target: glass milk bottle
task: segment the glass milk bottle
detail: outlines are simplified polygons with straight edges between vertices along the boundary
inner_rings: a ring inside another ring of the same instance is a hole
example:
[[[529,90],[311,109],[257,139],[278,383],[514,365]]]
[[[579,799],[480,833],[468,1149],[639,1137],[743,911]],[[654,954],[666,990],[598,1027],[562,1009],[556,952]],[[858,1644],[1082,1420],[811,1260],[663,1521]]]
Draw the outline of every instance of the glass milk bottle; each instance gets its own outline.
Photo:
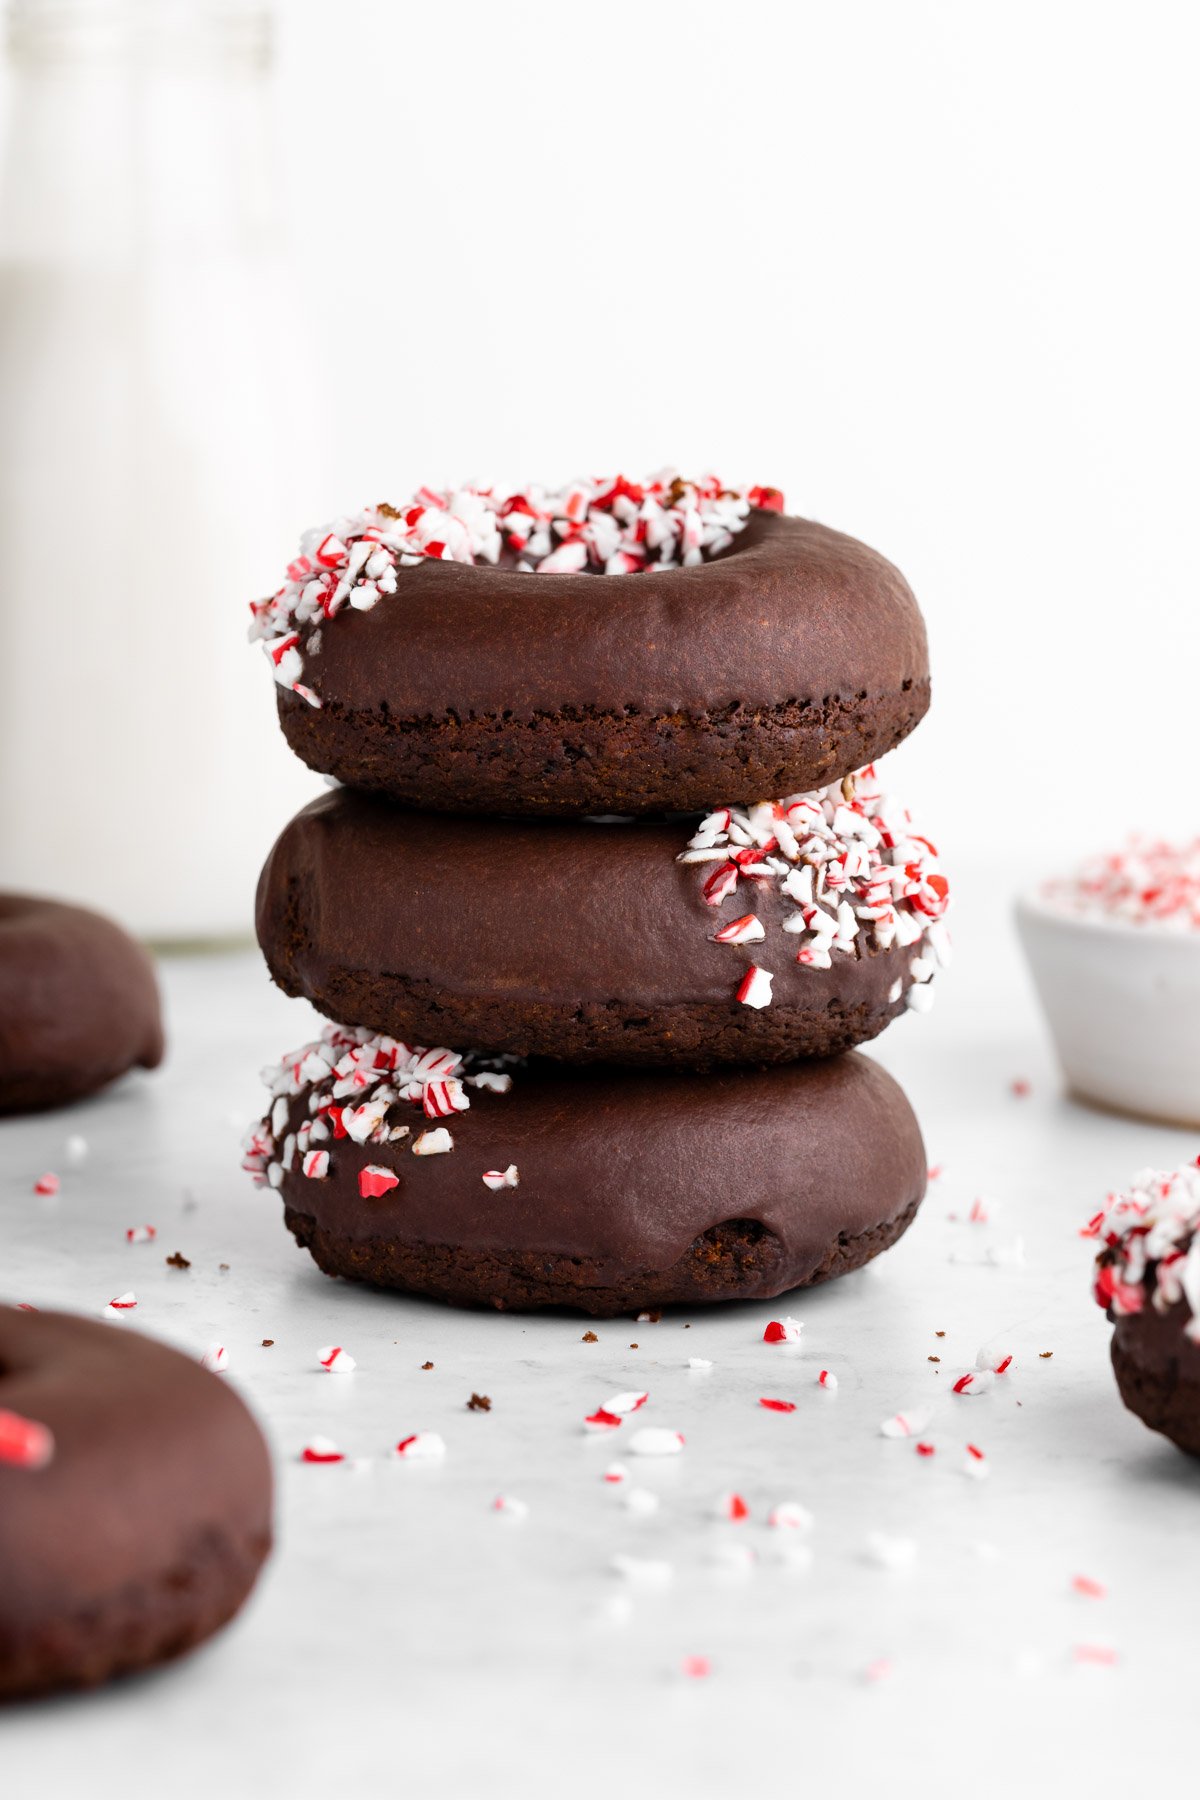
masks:
[[[249,600],[277,586],[300,527],[320,511],[311,456],[313,390],[274,204],[265,135],[270,20],[262,8],[200,0],[13,0],[8,17],[7,137],[0,194],[0,887],[79,899],[157,940],[217,940],[249,930],[257,871],[276,830],[316,783],[288,754],[274,721],[273,688],[260,656],[244,642]]]

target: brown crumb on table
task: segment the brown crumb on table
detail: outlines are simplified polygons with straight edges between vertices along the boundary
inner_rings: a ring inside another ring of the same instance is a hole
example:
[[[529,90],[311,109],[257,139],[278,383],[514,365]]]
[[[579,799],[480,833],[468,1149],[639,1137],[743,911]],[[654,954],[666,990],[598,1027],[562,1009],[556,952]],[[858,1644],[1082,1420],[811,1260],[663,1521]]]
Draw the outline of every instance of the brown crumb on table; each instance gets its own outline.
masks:
[[[936,1355],[929,1355],[926,1360],[932,1363],[940,1363],[940,1357]]]
[[[597,1334],[593,1330],[588,1330],[582,1336],[581,1341],[585,1343],[594,1343],[599,1341]]]
[[[261,1347],[273,1347],[275,1340],[268,1338],[264,1338],[262,1341]]]
[[[632,1350],[637,1350],[639,1347],[638,1343],[634,1342],[635,1343],[630,1343],[629,1348]]]
[[[231,1266],[227,1263],[223,1262],[218,1265],[220,1272],[229,1272]]]
[[[1053,1351],[1046,1351],[1039,1353],[1040,1359],[1050,1359],[1053,1355]]]
[[[472,1392],[466,1406],[469,1410],[486,1412],[491,1410],[492,1404],[491,1397]]]
[[[944,1338],[946,1334],[944,1330],[936,1330],[934,1335],[940,1339]]]
[[[426,1361],[421,1366],[422,1370],[427,1371],[433,1369],[435,1365],[432,1361]]]
[[[191,1267],[191,1262],[178,1251],[164,1258],[167,1265],[178,1269],[185,1270]]]

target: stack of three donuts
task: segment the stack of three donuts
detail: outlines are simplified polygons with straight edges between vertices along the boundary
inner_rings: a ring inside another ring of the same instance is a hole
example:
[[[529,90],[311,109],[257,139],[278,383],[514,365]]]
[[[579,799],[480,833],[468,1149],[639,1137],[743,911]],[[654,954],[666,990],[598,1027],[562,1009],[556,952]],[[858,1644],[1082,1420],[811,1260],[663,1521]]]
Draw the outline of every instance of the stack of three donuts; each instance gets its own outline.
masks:
[[[926,1163],[918,1125],[899,1086],[855,1049],[907,1007],[925,1008],[931,978],[947,958],[946,887],[933,846],[885,793],[872,763],[917,724],[929,701],[925,635],[915,601],[896,569],[860,543],[782,512],[780,495],[668,480],[585,484],[563,495],[422,494],[408,509],[377,508],[308,536],[283,588],[257,611],[288,741],[313,766],[343,782],[286,826],[259,880],[257,933],[273,978],[332,1022],[267,1073],[271,1109],[247,1137],[246,1168],[282,1196],[288,1228],[325,1271],[470,1305],[573,1308],[597,1316],[731,1298],[765,1298],[851,1270],[889,1246],[911,1222],[924,1191]]]

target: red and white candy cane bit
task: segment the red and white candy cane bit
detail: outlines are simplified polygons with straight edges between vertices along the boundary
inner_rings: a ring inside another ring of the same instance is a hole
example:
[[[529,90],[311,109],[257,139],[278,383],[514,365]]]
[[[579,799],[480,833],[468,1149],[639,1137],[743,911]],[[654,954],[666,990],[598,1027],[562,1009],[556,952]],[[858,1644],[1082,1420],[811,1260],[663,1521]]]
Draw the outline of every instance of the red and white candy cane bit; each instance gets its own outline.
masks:
[[[681,1432],[662,1427],[643,1426],[631,1434],[627,1444],[628,1451],[634,1454],[648,1456],[661,1456],[678,1454],[684,1449],[686,1440]]]
[[[422,1432],[418,1431],[398,1441],[395,1447],[395,1454],[406,1460],[420,1460],[441,1458],[446,1452],[446,1446],[442,1437],[437,1432]]]
[[[817,1377],[818,1385],[829,1392],[835,1392],[838,1387],[838,1378],[835,1373],[827,1369],[821,1369]]]
[[[519,1183],[519,1174],[516,1164],[510,1164],[504,1171],[488,1170],[483,1173],[482,1178],[485,1185],[494,1192],[507,1188],[516,1188]]]
[[[602,1478],[605,1483],[611,1485],[620,1485],[627,1482],[629,1478],[629,1471],[625,1464],[614,1462],[605,1469]]]
[[[109,1310],[120,1312],[130,1311],[136,1308],[138,1303],[136,1296],[131,1290],[109,1301]]]
[[[909,1438],[918,1436],[925,1429],[932,1415],[930,1409],[914,1409],[902,1412],[898,1412],[882,1422],[879,1429],[881,1436],[890,1439]]]
[[[759,1397],[758,1404],[761,1408],[778,1413],[792,1413],[796,1411],[796,1403],[781,1398],[769,1397]]]
[[[0,1409],[0,1464],[33,1471],[45,1468],[54,1457],[55,1443],[51,1429],[44,1424],[7,1409]]]
[[[983,1346],[977,1353],[975,1365],[977,1371],[1003,1376],[1011,1369],[1014,1360],[1012,1353],[1001,1353]]]
[[[60,1186],[60,1179],[57,1174],[49,1171],[40,1176],[34,1183],[33,1192],[40,1196],[53,1196],[58,1193]]]
[[[529,1511],[528,1503],[513,1496],[505,1495],[498,1495],[492,1502],[492,1510],[516,1523],[522,1522],[528,1515]]]
[[[394,1172],[378,1165],[368,1165],[360,1170],[358,1181],[360,1196],[364,1198],[377,1198],[381,1197],[399,1185],[399,1179]]]
[[[750,1507],[742,1495],[735,1491],[722,1496],[716,1505],[716,1515],[721,1519],[736,1523],[744,1522],[750,1515]]]
[[[686,1679],[705,1679],[711,1676],[713,1668],[710,1658],[704,1655],[692,1654],[683,1657],[680,1664],[680,1672]]]
[[[739,877],[739,870],[736,864],[731,861],[722,865],[707,878],[702,887],[702,897],[708,905],[716,907],[736,889]]]
[[[328,1177],[330,1165],[330,1153],[325,1150],[317,1150],[306,1153],[302,1161],[302,1173],[307,1179],[322,1180]]]
[[[453,1139],[451,1134],[444,1126],[422,1132],[413,1142],[412,1153],[417,1156],[425,1156],[448,1153],[453,1150]]]
[[[783,1319],[770,1321],[764,1329],[762,1341],[769,1344],[798,1343],[801,1339],[803,1326],[801,1322],[789,1316]]]
[[[993,1377],[990,1371],[982,1370],[969,1371],[958,1377],[952,1385],[951,1391],[956,1395],[965,1397],[976,1396],[987,1391],[992,1384]]]
[[[1091,1599],[1102,1599],[1107,1597],[1107,1589],[1104,1584],[1093,1578],[1085,1575],[1075,1575],[1072,1579],[1071,1584],[1072,1590],[1080,1596]]]
[[[585,1417],[584,1422],[584,1430],[590,1432],[604,1432],[620,1427],[623,1421],[619,1414],[613,1413],[604,1408],[598,1408],[594,1413]]]
[[[812,1513],[798,1501],[787,1500],[778,1503],[768,1512],[767,1523],[771,1528],[789,1531],[808,1531],[812,1529],[814,1522]]]
[[[127,1242],[132,1245],[140,1244],[154,1241],[157,1235],[156,1228],[151,1225],[138,1225],[126,1229],[125,1236]]]
[[[1085,1643],[1074,1646],[1072,1654],[1076,1662],[1087,1665],[1114,1667],[1119,1660],[1117,1651],[1111,1646],[1092,1643]]]
[[[330,1374],[349,1374],[356,1368],[356,1360],[344,1347],[337,1345],[323,1346],[318,1352],[318,1362],[320,1367]]]
[[[748,914],[722,927],[713,934],[713,941],[717,943],[726,943],[735,945],[764,940],[766,935],[765,928],[759,918],[753,914]]]
[[[982,1198],[977,1197],[972,1203],[967,1216],[970,1223],[985,1224],[990,1220],[987,1205]]]
[[[201,1364],[207,1370],[214,1373],[223,1373],[228,1369],[230,1360],[229,1352],[226,1346],[222,1344],[213,1344],[208,1347],[201,1356]]]
[[[771,1004],[773,974],[753,964],[748,968],[736,991],[736,998],[741,1003],[756,1009],[763,1009]]]
[[[935,1454],[936,1446],[931,1442],[924,1440],[918,1440],[915,1445],[916,1454],[920,1457],[926,1459],[930,1458]]]
[[[610,1414],[627,1415],[638,1410],[645,1405],[649,1397],[646,1391],[623,1391],[612,1396],[603,1403],[601,1410]]]
[[[345,1461],[344,1453],[340,1451],[332,1440],[323,1436],[313,1436],[302,1449],[299,1459],[305,1464],[335,1464]]]

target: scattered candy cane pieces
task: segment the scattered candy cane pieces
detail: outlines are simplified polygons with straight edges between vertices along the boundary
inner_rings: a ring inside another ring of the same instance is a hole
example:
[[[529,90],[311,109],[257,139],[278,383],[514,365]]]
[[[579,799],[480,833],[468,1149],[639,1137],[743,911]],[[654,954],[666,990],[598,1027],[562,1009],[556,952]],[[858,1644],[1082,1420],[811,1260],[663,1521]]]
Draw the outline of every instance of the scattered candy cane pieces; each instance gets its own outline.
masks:
[[[300,1460],[308,1464],[332,1464],[344,1462],[345,1457],[332,1440],[322,1436],[313,1436],[303,1448]]]
[[[648,1392],[627,1391],[615,1394],[605,1401],[600,1409],[601,1412],[612,1415],[627,1415],[640,1409],[648,1401]]]
[[[748,968],[736,991],[736,999],[741,1003],[756,1009],[763,1009],[771,1004],[773,974],[753,964]]]
[[[200,1359],[203,1367],[213,1373],[223,1373],[228,1369],[230,1360],[228,1349],[224,1344],[214,1343],[207,1348]]]
[[[54,1457],[55,1445],[53,1434],[46,1425],[10,1410],[0,1409],[0,1464],[31,1471],[43,1470]]]
[[[408,1461],[440,1458],[446,1454],[446,1445],[441,1435],[435,1432],[416,1432],[402,1439],[395,1446],[395,1455]]]
[[[788,1500],[777,1503],[768,1513],[767,1522],[770,1527],[783,1530],[809,1532],[813,1527],[814,1522],[812,1513],[797,1501]]]
[[[865,1548],[868,1559],[880,1567],[895,1572],[907,1570],[914,1566],[917,1556],[917,1546],[915,1540],[872,1531],[866,1538]]]
[[[513,1496],[499,1495],[492,1503],[492,1510],[514,1523],[522,1522],[528,1517],[529,1509],[527,1502]]]
[[[780,1413],[793,1413],[796,1409],[796,1403],[784,1399],[771,1397],[760,1397],[758,1402],[759,1406],[767,1410]]]
[[[506,1188],[516,1188],[519,1183],[519,1173],[516,1164],[510,1164],[504,1171],[490,1170],[483,1173],[482,1178],[485,1185],[492,1191],[496,1191]]]
[[[60,1178],[55,1172],[45,1172],[34,1182],[33,1191],[35,1195],[44,1196],[54,1196],[59,1192],[60,1184]]]
[[[764,940],[766,935],[765,928],[755,914],[748,914],[727,924],[714,933],[713,941],[717,943],[737,945]]]
[[[328,1177],[330,1162],[330,1153],[324,1149],[307,1152],[302,1161],[302,1173],[308,1179],[323,1180]],[[360,1173],[360,1193],[362,1178]]]
[[[801,1339],[803,1327],[801,1322],[790,1316],[781,1320],[773,1320],[768,1323],[763,1332],[763,1342],[771,1344],[798,1343]]]
[[[899,1412],[882,1422],[879,1428],[880,1435],[889,1439],[908,1438],[918,1436],[928,1424],[932,1414],[929,1409],[917,1409],[904,1412]]]
[[[817,1379],[818,1385],[829,1392],[835,1392],[839,1385],[837,1375],[827,1369],[822,1369],[819,1373]]]
[[[109,1301],[107,1311],[115,1313],[122,1313],[135,1309],[138,1303],[135,1295],[131,1290]]]
[[[623,1423],[620,1415],[608,1412],[605,1408],[598,1408],[594,1413],[585,1417],[584,1422],[584,1430],[590,1432],[603,1432],[617,1428]]]
[[[963,1473],[971,1479],[979,1480],[987,1477],[990,1471],[990,1465],[983,1450],[973,1443],[968,1443],[965,1448],[966,1452],[963,1464]]]
[[[318,1352],[318,1362],[320,1367],[332,1374],[349,1374],[356,1368],[356,1359],[341,1346],[332,1345],[323,1347]]]
[[[685,1446],[684,1436],[680,1432],[662,1427],[644,1426],[633,1432],[629,1438],[627,1447],[630,1453],[645,1456],[666,1456],[680,1453]]]
[[[750,1508],[744,1497],[735,1491],[722,1496],[716,1504],[715,1514],[718,1519],[736,1523],[745,1521],[750,1515]]]
[[[399,1178],[393,1171],[378,1165],[367,1165],[359,1171],[358,1183],[360,1196],[364,1198],[379,1198],[399,1185]]]
[[[1073,1591],[1083,1597],[1091,1599],[1104,1599],[1107,1595],[1107,1590],[1104,1584],[1090,1577],[1083,1575],[1077,1575],[1072,1578],[1071,1585]]]
[[[988,1391],[994,1380],[994,1376],[989,1370],[969,1371],[958,1377],[952,1385],[951,1391],[956,1395],[968,1397],[978,1395]]]
[[[978,1371],[990,1373],[996,1376],[1004,1376],[1013,1364],[1013,1354],[997,1352],[984,1346],[977,1353],[975,1366]]]
[[[154,1241],[157,1235],[156,1228],[150,1225],[138,1225],[126,1229],[125,1236],[127,1243],[135,1245]]]

